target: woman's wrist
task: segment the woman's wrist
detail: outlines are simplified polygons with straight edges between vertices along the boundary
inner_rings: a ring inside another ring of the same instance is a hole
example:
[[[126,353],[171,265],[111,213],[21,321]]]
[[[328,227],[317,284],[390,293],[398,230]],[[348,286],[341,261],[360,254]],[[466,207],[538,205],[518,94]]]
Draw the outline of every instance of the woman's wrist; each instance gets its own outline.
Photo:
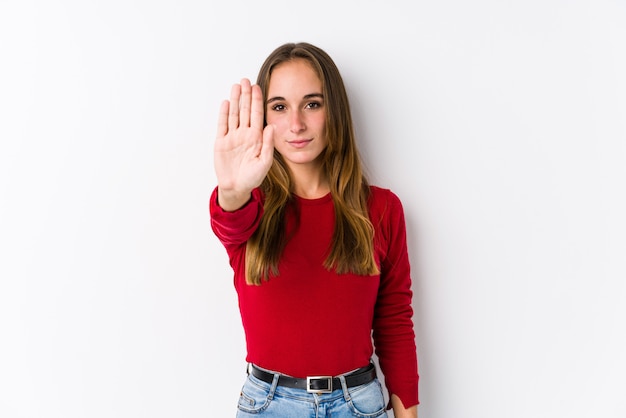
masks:
[[[393,394],[391,396],[391,402],[395,418],[417,418],[417,405],[412,406],[408,408],[405,408],[400,399],[397,395]]]
[[[232,212],[237,210],[244,206],[250,199],[251,195],[251,191],[243,192],[239,192],[231,190],[224,190],[218,186],[218,191],[217,202],[220,207],[225,211]]]

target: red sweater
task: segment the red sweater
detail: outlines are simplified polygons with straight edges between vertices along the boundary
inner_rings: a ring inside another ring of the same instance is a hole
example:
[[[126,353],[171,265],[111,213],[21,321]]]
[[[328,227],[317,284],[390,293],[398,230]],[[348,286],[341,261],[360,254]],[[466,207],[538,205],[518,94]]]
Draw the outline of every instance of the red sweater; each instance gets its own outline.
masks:
[[[295,198],[300,215],[297,224],[295,214],[288,212],[286,222],[288,241],[279,264],[279,275],[258,286],[245,283],[245,255],[246,241],[257,228],[263,213],[263,195],[258,189],[253,190],[251,201],[235,212],[225,212],[217,205],[217,188],[213,192],[210,202],[211,224],[214,232],[226,248],[234,274],[234,284],[238,294],[240,311],[247,344],[247,360],[261,367],[297,377],[340,374],[367,365],[373,353],[372,336],[387,389],[401,398],[405,408],[418,403],[418,382],[417,359],[411,307],[412,293],[404,214],[400,201],[391,191],[372,186],[369,204],[370,217],[375,229],[375,258],[380,268],[380,276],[339,275],[322,267],[331,243],[335,219],[333,202],[330,194],[318,199]]]

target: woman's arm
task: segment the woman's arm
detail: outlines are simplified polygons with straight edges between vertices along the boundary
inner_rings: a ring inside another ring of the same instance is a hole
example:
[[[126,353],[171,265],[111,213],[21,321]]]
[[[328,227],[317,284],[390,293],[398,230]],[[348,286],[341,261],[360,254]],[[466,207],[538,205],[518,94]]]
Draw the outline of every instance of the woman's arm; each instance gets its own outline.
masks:
[[[418,416],[417,409],[417,405],[415,405],[406,409],[403,405],[399,397],[398,398],[395,394],[391,394],[391,400],[392,406],[395,418],[417,418]]]
[[[415,335],[413,327],[412,290],[408,252],[406,241],[406,230],[403,210],[400,200],[391,191],[377,190],[372,196],[372,220],[377,227],[378,247],[381,263],[381,277],[373,324],[373,332],[374,342],[381,370],[385,378],[385,384],[390,394],[398,396],[398,402],[394,409],[402,412],[400,398],[406,407],[419,404],[418,387],[419,382]]]
[[[231,91],[230,101],[224,101],[220,108],[217,126],[217,135],[214,148],[214,162],[218,183],[218,205],[226,211],[234,211],[240,208],[249,200],[251,191],[260,185],[270,168],[273,161],[273,127],[269,126],[264,129],[263,124],[264,106],[260,86],[251,86],[249,79],[243,79],[241,84],[235,84]]]

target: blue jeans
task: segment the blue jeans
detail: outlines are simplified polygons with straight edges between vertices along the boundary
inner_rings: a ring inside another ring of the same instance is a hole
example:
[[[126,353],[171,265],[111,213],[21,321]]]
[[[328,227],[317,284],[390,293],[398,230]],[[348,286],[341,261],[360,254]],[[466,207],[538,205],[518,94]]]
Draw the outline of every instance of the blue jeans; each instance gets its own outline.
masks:
[[[376,379],[364,385],[347,388],[344,376],[339,376],[342,385],[331,393],[319,394],[308,393],[306,390],[289,388],[277,385],[279,375],[275,374],[273,383],[267,383],[249,375],[242,389],[238,405],[237,418],[320,418],[324,417],[341,418],[370,418],[387,417],[384,399],[380,382]]]

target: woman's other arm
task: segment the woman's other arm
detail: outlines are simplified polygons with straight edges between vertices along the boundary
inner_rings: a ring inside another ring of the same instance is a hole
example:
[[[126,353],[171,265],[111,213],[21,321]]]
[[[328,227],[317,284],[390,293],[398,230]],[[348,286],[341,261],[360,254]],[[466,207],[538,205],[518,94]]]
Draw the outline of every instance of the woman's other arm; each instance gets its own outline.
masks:
[[[417,405],[415,405],[406,409],[402,403],[399,397],[392,393],[391,398],[391,403],[395,418],[417,418],[418,416],[417,409]]]

